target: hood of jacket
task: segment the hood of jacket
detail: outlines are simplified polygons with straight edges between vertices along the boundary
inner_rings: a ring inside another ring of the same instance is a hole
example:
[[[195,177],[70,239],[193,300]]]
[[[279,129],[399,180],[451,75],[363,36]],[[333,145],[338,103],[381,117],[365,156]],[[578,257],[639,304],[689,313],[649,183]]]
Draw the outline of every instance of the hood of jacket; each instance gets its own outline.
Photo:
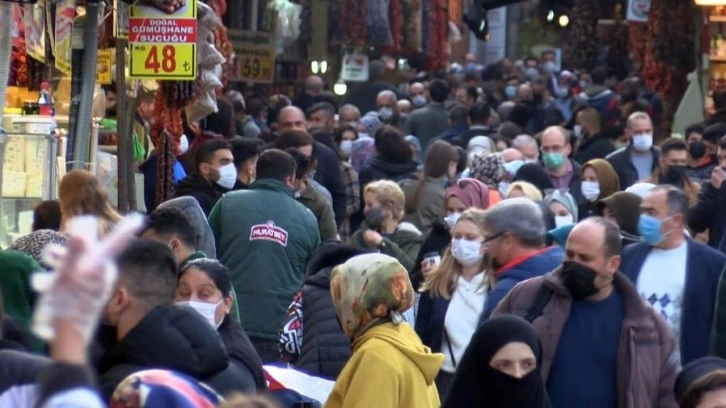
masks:
[[[118,365],[134,365],[174,370],[196,378],[206,378],[225,370],[229,362],[228,354],[218,334],[201,316],[191,308],[171,305],[167,306],[159,306],[150,311],[107,355],[102,358],[99,371],[103,373]]]
[[[402,163],[397,163],[386,161],[376,155],[369,162],[369,166],[382,172],[394,179],[399,179],[408,174],[415,172],[417,168],[417,164],[413,161]]]
[[[306,271],[306,278],[305,282],[320,286],[328,287],[329,283],[330,273],[335,266],[345,263],[349,259],[355,256],[364,254],[368,252],[344,244],[339,241],[330,240],[325,242],[313,251],[307,264]]]
[[[211,183],[198,174],[193,174],[182,179],[175,187],[174,191],[177,196],[186,195],[191,195],[195,193],[203,192],[212,196],[221,196],[226,190],[221,187]]]
[[[586,91],[581,93],[580,97],[587,100],[592,100],[602,98],[612,94],[612,92],[607,86],[601,85],[593,85],[584,90]]]
[[[431,352],[430,348],[424,346],[419,337],[407,323],[395,324],[388,322],[370,328],[354,341],[352,347],[353,353],[369,341],[374,340],[385,342],[407,357],[413,364],[423,375],[428,385],[432,384],[438,373],[444,358],[443,354]]]

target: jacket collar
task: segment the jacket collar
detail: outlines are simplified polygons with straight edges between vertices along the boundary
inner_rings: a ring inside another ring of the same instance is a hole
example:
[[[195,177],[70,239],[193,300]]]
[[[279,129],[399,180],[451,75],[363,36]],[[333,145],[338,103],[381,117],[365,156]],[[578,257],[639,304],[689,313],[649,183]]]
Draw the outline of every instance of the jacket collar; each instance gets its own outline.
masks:
[[[283,182],[279,180],[268,178],[263,179],[259,179],[250,185],[249,190],[261,190],[276,191],[280,192],[285,193],[291,197],[294,198],[293,192],[291,188]]]

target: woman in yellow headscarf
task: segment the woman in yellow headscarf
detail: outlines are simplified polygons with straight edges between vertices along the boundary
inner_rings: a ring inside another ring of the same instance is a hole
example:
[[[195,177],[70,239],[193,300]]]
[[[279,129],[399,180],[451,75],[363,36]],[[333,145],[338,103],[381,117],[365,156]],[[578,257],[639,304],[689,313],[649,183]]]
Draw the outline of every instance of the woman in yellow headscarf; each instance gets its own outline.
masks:
[[[424,346],[412,328],[403,321],[402,313],[413,305],[414,291],[406,270],[395,258],[382,254],[366,254],[354,257],[333,270],[331,278],[331,294],[343,331],[352,341],[352,354],[336,381],[334,388],[325,404],[325,408],[354,408],[358,407],[397,408],[401,407],[434,408],[441,406],[434,380],[444,359],[442,354],[433,354],[428,347]]]

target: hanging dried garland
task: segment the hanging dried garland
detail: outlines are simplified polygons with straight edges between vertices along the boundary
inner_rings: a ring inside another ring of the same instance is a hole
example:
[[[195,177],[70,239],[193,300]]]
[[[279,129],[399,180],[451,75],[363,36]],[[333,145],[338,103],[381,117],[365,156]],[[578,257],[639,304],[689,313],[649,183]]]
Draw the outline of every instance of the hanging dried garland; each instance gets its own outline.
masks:
[[[614,24],[609,43],[608,61],[608,65],[612,70],[612,74],[619,79],[623,79],[629,74],[630,70],[628,65],[629,59],[629,30],[628,25],[624,22],[622,6],[619,4],[615,6],[614,15]]]
[[[576,0],[571,16],[572,26],[571,32],[568,36],[569,41],[566,45],[565,50],[565,65],[577,69],[585,69],[590,71],[596,66],[598,51],[598,39],[597,26],[600,13],[599,6],[597,2],[593,0]]]

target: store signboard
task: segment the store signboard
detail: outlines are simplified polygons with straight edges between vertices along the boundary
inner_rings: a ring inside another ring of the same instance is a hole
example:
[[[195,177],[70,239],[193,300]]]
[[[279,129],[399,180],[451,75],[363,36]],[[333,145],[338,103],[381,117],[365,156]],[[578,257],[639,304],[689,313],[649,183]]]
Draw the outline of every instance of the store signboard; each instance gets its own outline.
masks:
[[[71,73],[72,31],[74,23],[75,11],[75,0],[64,0],[56,5],[55,28],[55,47],[54,51],[55,61],[55,67],[61,72],[68,75],[72,74]]]
[[[228,36],[233,46],[235,53],[234,68],[231,80],[243,81],[254,83],[272,83],[274,78],[275,56],[275,39],[273,33],[258,32],[252,31],[228,30]]]
[[[114,21],[113,30],[113,36],[118,39],[129,39],[129,25],[130,9],[130,5],[121,0],[114,0],[113,4],[114,4],[113,10],[114,14],[113,17]]]
[[[42,0],[35,4],[25,4],[24,7],[23,23],[25,30],[26,51],[27,55],[41,62],[45,62],[45,2]]]
[[[137,79],[178,80],[195,80],[197,67],[196,57],[197,23],[197,5],[196,0],[141,0],[130,8],[129,31],[130,77]]]
[[[647,22],[648,18],[648,14],[650,7],[651,0],[629,0],[626,18],[628,21],[639,22]]]
[[[364,82],[368,80],[369,68],[368,70],[369,63],[369,59],[367,55],[351,53],[352,54],[347,54],[343,57],[341,74],[340,75],[341,79],[347,82]]]
[[[96,73],[96,84],[105,85],[110,85],[112,82],[112,49],[100,49],[97,54]]]

